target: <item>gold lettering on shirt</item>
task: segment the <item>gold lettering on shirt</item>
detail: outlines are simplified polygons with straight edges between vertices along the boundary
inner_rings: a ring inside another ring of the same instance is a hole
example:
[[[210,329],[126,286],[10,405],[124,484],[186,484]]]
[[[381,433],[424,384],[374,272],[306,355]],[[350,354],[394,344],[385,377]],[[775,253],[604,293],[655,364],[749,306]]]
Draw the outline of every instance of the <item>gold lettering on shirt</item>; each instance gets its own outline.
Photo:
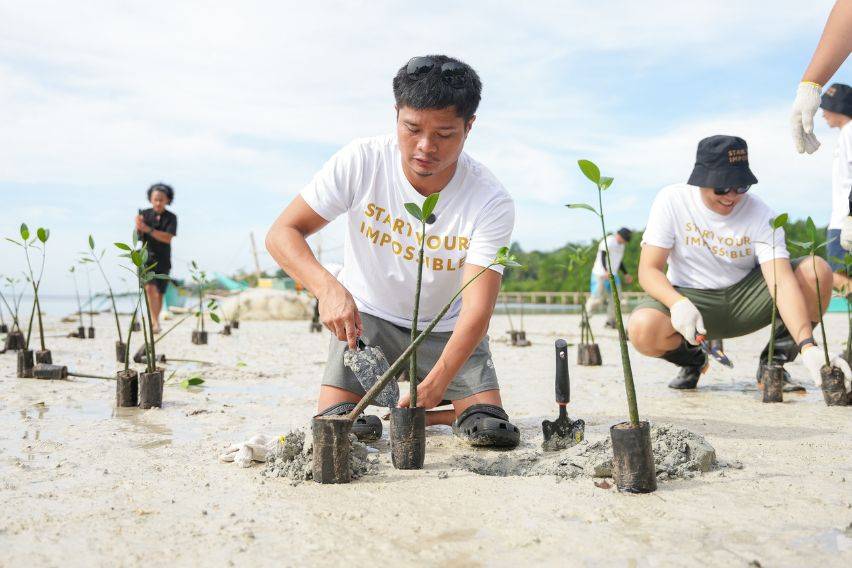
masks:
[[[739,236],[732,234],[718,234],[711,230],[701,228],[690,222],[686,222],[684,226],[686,233],[683,243],[688,247],[706,248],[715,256],[725,257],[734,260],[752,256],[755,252],[751,246],[751,239],[747,236]]]

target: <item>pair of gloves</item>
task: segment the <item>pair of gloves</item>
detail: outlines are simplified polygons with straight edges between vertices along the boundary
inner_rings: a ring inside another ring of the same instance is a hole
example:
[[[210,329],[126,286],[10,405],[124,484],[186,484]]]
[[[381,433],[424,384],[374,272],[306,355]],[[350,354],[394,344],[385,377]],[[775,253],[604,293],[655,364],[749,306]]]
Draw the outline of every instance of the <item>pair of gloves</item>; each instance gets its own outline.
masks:
[[[821,100],[821,86],[812,82],[803,82],[798,87],[796,97],[793,104],[791,118],[792,136],[798,152],[812,154],[821,146],[814,133],[814,117],[820,106]],[[852,216],[847,216],[843,222],[841,228],[840,244],[846,251],[852,251]]]
[[[675,330],[683,336],[687,342],[693,345],[697,345],[696,336],[707,334],[701,314],[694,304],[688,298],[683,298],[672,305],[670,311],[672,324]],[[801,353],[801,359],[818,388],[822,382],[821,369],[825,363],[823,350],[814,346],[808,346]],[[847,389],[852,381],[852,370],[847,362],[841,356],[833,356],[830,361],[831,365],[840,368],[844,373]]]
[[[224,453],[219,456],[220,462],[235,462],[241,467],[246,468],[251,466],[252,462],[266,462],[267,456],[275,447],[277,443],[277,439],[260,434],[250,438],[246,441],[232,445],[226,449]]]

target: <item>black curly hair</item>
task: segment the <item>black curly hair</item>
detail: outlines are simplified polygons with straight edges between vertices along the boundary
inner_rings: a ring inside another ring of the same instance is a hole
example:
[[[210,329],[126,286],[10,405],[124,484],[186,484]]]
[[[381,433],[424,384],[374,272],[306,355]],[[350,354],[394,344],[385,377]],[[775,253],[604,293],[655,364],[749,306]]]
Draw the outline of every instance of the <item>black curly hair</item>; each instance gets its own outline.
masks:
[[[168,204],[172,203],[174,199],[174,191],[172,187],[166,184],[162,183],[155,183],[148,188],[147,193],[147,197],[149,202],[154,191],[158,191],[164,193],[168,199]]]

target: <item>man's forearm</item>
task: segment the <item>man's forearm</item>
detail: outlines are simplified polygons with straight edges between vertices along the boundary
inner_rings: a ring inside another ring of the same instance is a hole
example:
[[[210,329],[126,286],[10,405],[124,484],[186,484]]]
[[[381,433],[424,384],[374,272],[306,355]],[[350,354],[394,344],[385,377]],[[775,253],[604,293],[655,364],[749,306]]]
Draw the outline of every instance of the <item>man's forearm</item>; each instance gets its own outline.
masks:
[[[151,229],[148,234],[151,237],[160,242],[168,244],[170,243],[174,235],[170,233],[163,231]]]
[[[319,298],[328,286],[338,282],[333,275],[324,268],[315,257],[304,236],[297,229],[290,227],[279,227],[270,231],[266,238],[266,247],[272,257],[285,271],[288,275],[301,283],[308,290]]]

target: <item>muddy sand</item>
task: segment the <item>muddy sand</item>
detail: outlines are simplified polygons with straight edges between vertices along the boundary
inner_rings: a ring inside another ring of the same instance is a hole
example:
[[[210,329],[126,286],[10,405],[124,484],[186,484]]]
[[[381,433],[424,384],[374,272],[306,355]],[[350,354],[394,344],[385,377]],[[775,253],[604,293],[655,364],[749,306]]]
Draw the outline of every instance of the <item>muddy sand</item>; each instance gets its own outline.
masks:
[[[586,444],[542,458],[541,420],[554,420],[554,339],[577,341],[577,316],[531,316],[524,319],[531,348],[512,348],[505,343],[507,320],[495,316],[490,335],[507,411],[522,431],[522,447],[510,453],[471,450],[455,442],[448,427],[429,428],[426,464],[423,471],[396,471],[390,464],[387,438],[372,444],[375,469],[348,486],[326,486],[265,475],[265,464],[244,468],[217,460],[224,447],[259,433],[278,436],[305,426],[312,416],[329,334],[308,334],[308,322],[244,322],[230,338],[211,333],[209,346],[191,345],[189,324],[164,339],[159,347],[170,356],[212,361],[212,367],[188,363],[169,365],[176,372],[165,391],[163,409],[114,409],[115,384],[94,379],[52,382],[15,378],[15,355],[0,355],[0,566],[238,565],[285,566],[387,563],[410,565],[611,565],[844,566],[852,565],[852,408],[827,408],[811,382],[806,395],[788,395],[784,404],[762,405],[752,377],[767,332],[725,342],[735,370],[713,365],[696,392],[676,392],[665,387],[674,370],[667,363],[633,354],[641,415],[656,425],[688,429],[714,447],[717,462],[707,473],[663,474],[656,494],[622,495],[584,465],[570,465],[576,456],[605,444],[609,426],[626,418],[625,398],[615,333],[601,328],[602,316],[592,318],[605,363],[601,368],[576,367],[571,347],[572,417],[586,420]],[[113,333],[108,315],[96,318],[97,340],[49,339],[55,361],[96,374],[113,374]],[[835,351],[845,339],[845,314],[828,318],[828,334]],[[202,388],[181,388],[180,380],[199,375],[206,381]],[[69,332],[73,326],[49,318],[49,333]],[[802,365],[789,365],[795,377],[806,378]],[[561,475],[565,468],[582,469],[577,475]]]

